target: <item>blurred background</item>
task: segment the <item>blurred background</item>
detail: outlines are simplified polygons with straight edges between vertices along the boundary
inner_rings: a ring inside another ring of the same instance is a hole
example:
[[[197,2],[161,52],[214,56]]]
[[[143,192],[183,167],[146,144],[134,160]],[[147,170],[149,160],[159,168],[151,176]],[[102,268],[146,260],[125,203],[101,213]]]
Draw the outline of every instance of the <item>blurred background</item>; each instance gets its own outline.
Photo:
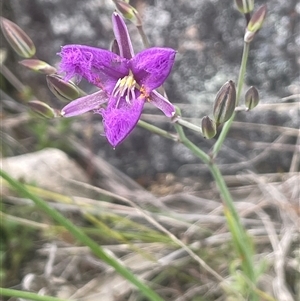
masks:
[[[113,150],[104,137],[101,116],[90,113],[70,119],[43,119],[31,112],[26,104],[27,100],[38,99],[60,110],[64,105],[49,91],[44,75],[32,72],[19,64],[20,58],[12,50],[1,34],[1,62],[14,76],[10,78],[5,71],[1,73],[1,150],[3,166],[10,174],[32,186],[35,192],[50,201],[70,218],[88,231],[139,275],[154,283],[166,300],[227,300],[220,288],[214,287],[215,279],[195,267],[192,259],[184,252],[174,245],[169,236],[157,230],[128,204],[124,204],[117,196],[125,197],[154,214],[154,218],[175,235],[188,244],[194,245],[197,252],[224,277],[230,275],[226,260],[233,261],[229,234],[226,228],[219,196],[207,167],[184,146],[137,127],[123,143]],[[252,111],[239,113],[216,160],[235,199],[244,224],[255,238],[258,257],[267,259],[261,286],[274,296],[272,281],[277,278],[273,265],[281,240],[288,228],[290,241],[284,255],[287,289],[294,298],[300,291],[296,281],[299,276],[299,233],[297,228],[299,215],[299,126],[300,4],[295,0],[285,1],[273,0],[268,2],[268,15],[263,27],[251,44],[244,91],[253,85],[260,91],[260,105]],[[237,81],[243,47],[245,19],[235,8],[232,0],[207,0],[171,1],[134,0],[129,2],[141,13],[145,31],[152,46],[171,47],[178,51],[174,68],[164,86],[169,100],[181,108],[183,117],[199,126],[204,115],[212,115],[213,101],[218,90],[228,80]],[[2,206],[5,218],[3,227],[2,280],[5,285],[37,291],[44,289],[48,294],[66,297],[74,296],[87,301],[87,283],[98,300],[141,300],[127,287],[117,287],[121,281],[116,275],[107,273],[107,267],[97,260],[83,247],[79,247],[65,232],[55,228],[43,213],[34,210],[31,203],[18,197],[4,186]],[[111,0],[1,0],[1,15],[17,24],[29,35],[36,45],[38,58],[54,66],[58,65],[60,47],[67,44],[81,44],[108,49],[113,39],[111,15],[115,8]],[[141,119],[175,133],[171,122],[155,108],[147,105]],[[186,135],[208,154],[216,139],[208,140],[187,129]],[[136,53],[143,49],[141,39],[134,25],[126,21]],[[270,243],[270,227],[266,227],[266,217],[278,236],[278,244]],[[87,93],[95,92],[96,88],[82,80],[78,86]],[[109,195],[83,184],[87,183],[116,194]],[[102,292],[92,279],[98,279],[103,284]],[[255,8],[267,2],[262,0],[256,0]],[[110,288],[112,294],[103,290],[105,286]],[[157,264],[157,259],[164,263],[163,267]],[[89,215],[96,214],[97,222]],[[52,267],[46,271],[47,264]]]

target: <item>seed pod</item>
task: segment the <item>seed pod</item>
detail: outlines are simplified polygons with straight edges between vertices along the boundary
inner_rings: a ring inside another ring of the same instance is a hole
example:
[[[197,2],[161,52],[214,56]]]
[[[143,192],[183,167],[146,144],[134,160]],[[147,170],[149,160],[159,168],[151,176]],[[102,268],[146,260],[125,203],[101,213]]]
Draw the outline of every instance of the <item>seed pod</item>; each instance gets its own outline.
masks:
[[[0,18],[0,22],[2,31],[4,36],[8,42],[17,54],[22,57],[26,58],[30,58],[35,55],[36,49],[35,45],[34,44],[27,34],[17,25],[11,21],[5,18],[1,17]]]
[[[247,14],[253,11],[254,7],[254,0],[235,0],[235,4],[238,10],[243,14]]]
[[[118,0],[113,0],[114,4],[115,3],[117,10],[121,13],[124,18],[130,20],[136,26],[140,26],[142,25],[142,21],[137,10],[132,6],[128,3],[124,1]]]
[[[236,104],[236,92],[235,85],[233,81],[230,80],[224,84],[219,91],[216,96],[216,97],[213,110],[214,119],[217,125],[225,122],[230,119],[230,118],[234,112]]]
[[[251,86],[247,91],[245,95],[245,104],[246,106],[248,111],[254,108],[258,105],[259,101],[259,94],[257,89],[253,86]]]
[[[28,101],[28,106],[35,112],[39,114],[41,116],[49,119],[51,118],[60,117],[60,112],[59,114],[58,110],[52,108],[48,105],[45,103],[38,100]]]
[[[76,85],[70,81],[64,81],[62,77],[56,74],[51,74],[53,75],[47,75],[46,78],[48,86],[52,93],[60,100],[66,102],[68,102],[77,98],[81,95]]]
[[[43,61],[36,59],[26,59],[19,62],[20,64],[34,71],[47,75],[53,74],[56,72],[56,68],[50,65]]]
[[[203,117],[201,125],[202,125],[202,132],[204,137],[208,139],[209,139],[213,138],[216,134],[217,130],[216,123],[211,119],[207,116]]]
[[[246,43],[250,43],[253,39],[255,35],[261,28],[266,17],[267,10],[267,6],[265,5],[263,5],[253,14],[249,22],[245,33],[244,40]]]

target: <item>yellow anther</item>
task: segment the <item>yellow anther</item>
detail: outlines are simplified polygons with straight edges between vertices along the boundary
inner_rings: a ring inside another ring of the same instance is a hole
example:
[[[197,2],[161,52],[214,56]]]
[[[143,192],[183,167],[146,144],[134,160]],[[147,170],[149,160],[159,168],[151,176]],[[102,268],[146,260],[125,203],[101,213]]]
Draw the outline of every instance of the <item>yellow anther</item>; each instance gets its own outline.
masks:
[[[134,92],[135,88],[139,88],[134,78],[132,71],[130,70],[128,75],[118,80],[113,90],[112,94],[114,97],[118,97],[117,103],[117,107],[118,105],[121,97],[125,97],[126,102],[130,104],[131,100],[135,98],[135,94]]]

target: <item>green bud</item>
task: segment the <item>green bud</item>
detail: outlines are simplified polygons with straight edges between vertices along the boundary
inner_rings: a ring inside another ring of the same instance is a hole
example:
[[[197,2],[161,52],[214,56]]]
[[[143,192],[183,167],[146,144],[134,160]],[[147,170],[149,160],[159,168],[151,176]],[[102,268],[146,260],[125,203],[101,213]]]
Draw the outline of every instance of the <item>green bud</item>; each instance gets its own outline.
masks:
[[[216,96],[213,111],[214,118],[217,125],[225,122],[230,119],[230,118],[234,112],[236,104],[236,92],[235,85],[233,81],[230,80],[224,84],[218,92]]]
[[[28,102],[28,106],[35,112],[39,114],[41,116],[48,119],[52,118],[59,117],[61,116],[58,110],[51,108],[50,106],[43,102],[37,100],[33,100]]]
[[[253,14],[249,22],[245,33],[244,40],[246,43],[250,43],[253,39],[255,35],[261,28],[266,17],[267,10],[267,6],[265,5],[263,5]]]
[[[254,7],[254,0],[235,0],[235,4],[238,10],[243,14],[247,14],[253,11]]]
[[[246,106],[248,111],[254,108],[258,105],[259,101],[259,94],[257,89],[253,86],[251,86],[247,91],[245,95],[245,104]]]
[[[6,39],[11,46],[18,55],[25,58],[30,58],[35,55],[36,49],[34,44],[27,34],[17,25],[9,20],[2,17],[0,17],[0,23],[3,34]]]
[[[52,93],[60,100],[66,102],[68,102],[77,98],[81,95],[77,87],[73,82],[69,81],[64,81],[62,77],[56,74],[51,74],[53,75],[47,75],[46,78],[48,86]]]
[[[52,66],[43,61],[36,59],[26,59],[19,62],[20,64],[34,71],[36,71],[40,73],[48,75],[53,74],[56,72],[56,68],[55,68]]]
[[[202,120],[202,131],[203,135],[205,138],[210,139],[214,137],[216,135],[217,131],[217,127],[215,122],[207,116],[205,116]]]
[[[137,10],[132,6],[128,3],[124,1],[120,0],[113,0],[115,4],[117,9],[124,18],[130,20],[136,26],[142,26],[142,21]]]

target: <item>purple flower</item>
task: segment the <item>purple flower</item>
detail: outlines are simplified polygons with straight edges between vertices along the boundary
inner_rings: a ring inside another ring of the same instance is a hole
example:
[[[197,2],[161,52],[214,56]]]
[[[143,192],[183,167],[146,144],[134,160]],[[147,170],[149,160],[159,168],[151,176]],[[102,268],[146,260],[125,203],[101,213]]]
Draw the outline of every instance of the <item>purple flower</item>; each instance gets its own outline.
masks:
[[[165,98],[154,90],[163,84],[170,72],[174,62],[176,51],[169,48],[157,48],[157,47],[146,49],[134,56],[133,49],[125,23],[116,12],[112,16],[114,31],[120,55],[114,53],[107,50],[80,45],[69,45],[63,46],[59,55],[62,57],[60,65],[60,71],[66,73],[65,80],[75,77],[79,80],[83,77],[92,84],[100,88],[99,92],[74,100],[62,109],[62,115],[65,117],[75,116],[92,110],[102,115],[105,133],[107,140],[114,148],[123,141],[135,127],[141,115],[146,100],[151,103],[161,110],[168,117],[172,117],[175,112],[174,106]],[[107,106],[105,109],[100,106],[107,102]]]

